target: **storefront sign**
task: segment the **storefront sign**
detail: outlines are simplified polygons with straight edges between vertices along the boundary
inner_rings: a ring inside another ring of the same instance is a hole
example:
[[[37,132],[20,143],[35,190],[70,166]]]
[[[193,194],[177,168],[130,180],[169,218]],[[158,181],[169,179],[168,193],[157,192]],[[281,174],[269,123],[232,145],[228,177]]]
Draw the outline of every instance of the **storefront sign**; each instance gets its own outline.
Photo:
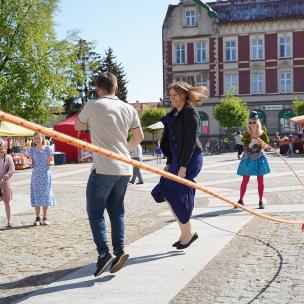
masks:
[[[275,110],[279,111],[283,109],[283,105],[262,105],[261,108],[261,110],[268,111],[275,111]]]

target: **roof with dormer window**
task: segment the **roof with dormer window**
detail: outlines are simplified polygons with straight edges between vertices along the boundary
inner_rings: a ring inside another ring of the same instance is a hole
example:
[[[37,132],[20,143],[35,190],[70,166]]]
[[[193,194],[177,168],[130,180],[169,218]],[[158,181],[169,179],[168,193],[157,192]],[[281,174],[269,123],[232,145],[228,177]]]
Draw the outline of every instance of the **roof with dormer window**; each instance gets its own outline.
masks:
[[[217,12],[220,23],[233,22],[252,21],[271,20],[276,19],[299,18],[304,18],[304,0],[231,0],[229,1],[220,1],[209,3],[208,4],[213,10]]]

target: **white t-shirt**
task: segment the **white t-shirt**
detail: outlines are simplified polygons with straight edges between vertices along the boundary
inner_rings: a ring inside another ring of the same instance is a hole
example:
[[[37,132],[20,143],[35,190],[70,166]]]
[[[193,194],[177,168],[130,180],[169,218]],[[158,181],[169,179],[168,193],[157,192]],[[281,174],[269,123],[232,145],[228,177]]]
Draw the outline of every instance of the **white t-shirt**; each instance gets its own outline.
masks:
[[[244,145],[244,143],[242,141],[242,136],[243,135],[239,134],[234,137],[235,139],[235,144],[240,145]]]
[[[108,150],[125,156],[130,157],[127,147],[128,130],[140,127],[140,121],[137,112],[134,107],[120,100],[115,95],[107,95],[96,100],[92,100],[86,103],[83,109],[79,115],[79,120],[83,123],[88,124],[91,136],[92,144]],[[96,169],[96,173],[108,175],[132,175],[132,166],[123,162],[111,159],[95,153],[93,153],[94,164],[92,169]]]
[[[140,144],[136,146],[134,150],[130,151],[130,154],[132,158],[136,158],[135,157],[140,159],[141,161],[142,159],[142,148]]]

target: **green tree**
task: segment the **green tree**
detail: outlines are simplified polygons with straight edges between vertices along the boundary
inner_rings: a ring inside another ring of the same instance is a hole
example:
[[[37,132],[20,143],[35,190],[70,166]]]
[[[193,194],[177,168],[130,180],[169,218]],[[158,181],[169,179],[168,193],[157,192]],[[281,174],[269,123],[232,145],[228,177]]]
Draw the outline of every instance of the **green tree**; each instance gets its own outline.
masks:
[[[81,39],[79,39],[76,44],[74,49],[75,55],[75,62],[74,66],[70,69],[70,84],[67,96],[64,100],[64,105],[65,111],[68,115],[72,115],[80,111],[89,98],[95,97],[95,90],[94,77],[97,72],[98,68],[101,64],[100,55],[94,51],[95,45],[91,42]]]
[[[40,123],[47,121],[53,115],[49,108],[54,108],[63,97],[67,95],[68,79],[68,72],[74,59],[74,52],[69,39],[58,41],[55,34],[54,27],[53,16],[57,8],[58,0],[24,0],[20,1],[10,0],[0,1],[0,41],[1,45],[0,52],[0,83],[1,109]]]
[[[98,70],[99,74],[100,73],[110,72],[117,76],[118,84],[118,90],[117,95],[120,100],[127,102],[127,92],[128,94],[127,85],[128,81],[126,79],[126,74],[123,67],[121,63],[117,63],[115,59],[117,58],[115,57],[112,48],[108,48],[105,52],[105,55],[103,59],[102,58],[102,63]]]
[[[152,134],[152,138],[153,144],[154,145],[155,140],[155,136],[156,134],[159,135],[157,138],[159,138],[160,135],[160,132],[162,130],[155,130],[147,129],[145,128],[155,123],[159,122],[162,117],[166,114],[166,110],[163,108],[149,108],[143,111],[142,110],[140,117],[142,126],[146,132],[148,132]],[[152,153],[154,156],[154,152],[155,148],[153,148]]]
[[[295,99],[292,103],[292,109],[295,114],[299,116],[302,115],[304,115],[304,100],[301,100],[297,98],[298,99]]]
[[[214,108],[213,112],[214,118],[218,121],[220,126],[224,128],[227,131],[228,135],[231,133],[232,129],[236,127],[240,127],[244,126],[248,118],[248,111],[247,106],[240,98],[236,96],[234,91],[231,91],[226,94],[224,98],[220,99],[219,104]]]
[[[141,123],[143,127],[144,128],[148,127],[148,126],[153,124],[159,122],[162,117],[166,114],[166,110],[163,108],[149,108],[146,110],[142,111],[141,116]]]

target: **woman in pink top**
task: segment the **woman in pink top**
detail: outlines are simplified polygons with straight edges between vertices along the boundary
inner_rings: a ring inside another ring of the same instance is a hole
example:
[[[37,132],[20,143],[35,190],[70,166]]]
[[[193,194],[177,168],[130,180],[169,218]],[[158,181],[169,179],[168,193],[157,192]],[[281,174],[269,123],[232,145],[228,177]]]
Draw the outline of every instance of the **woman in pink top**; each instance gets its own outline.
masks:
[[[12,199],[12,195],[11,178],[15,170],[13,159],[10,155],[7,155],[6,146],[4,141],[0,139],[0,189],[1,187],[0,194],[0,201],[4,200],[6,214],[7,218],[7,228],[11,228],[12,227],[11,220],[11,212],[10,203]]]

